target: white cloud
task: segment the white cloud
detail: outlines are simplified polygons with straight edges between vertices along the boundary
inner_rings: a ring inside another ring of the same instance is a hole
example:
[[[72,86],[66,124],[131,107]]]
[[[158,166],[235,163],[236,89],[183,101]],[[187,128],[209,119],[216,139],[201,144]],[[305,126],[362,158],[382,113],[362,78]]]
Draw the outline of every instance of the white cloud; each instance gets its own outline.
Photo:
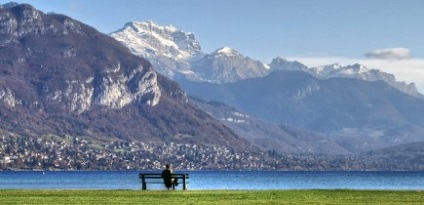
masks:
[[[378,69],[388,73],[394,74],[398,81],[404,81],[407,83],[415,83],[418,90],[422,93],[424,93],[424,59],[406,59],[402,60],[372,59],[349,58],[339,57],[318,57],[314,58],[302,57],[287,57],[288,60],[295,60],[299,62],[304,64],[309,67],[315,67],[323,65],[327,65],[331,64],[338,63],[342,65],[351,65],[357,63],[361,64],[365,66],[370,69]]]
[[[370,58],[383,59],[390,59],[394,60],[407,59],[411,57],[410,52],[410,50],[405,48],[390,48],[386,49],[381,49],[375,50],[365,53],[365,56]]]

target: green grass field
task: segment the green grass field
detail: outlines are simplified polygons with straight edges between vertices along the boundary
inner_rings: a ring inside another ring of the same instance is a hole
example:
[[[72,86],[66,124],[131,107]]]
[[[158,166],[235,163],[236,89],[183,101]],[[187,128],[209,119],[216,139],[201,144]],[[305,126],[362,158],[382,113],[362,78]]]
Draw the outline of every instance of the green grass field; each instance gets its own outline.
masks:
[[[0,204],[4,205],[10,204],[95,204],[103,205],[105,204],[174,204],[178,205],[183,204],[283,204],[382,204],[386,205],[393,204],[424,204],[424,191],[371,191],[339,190],[278,190],[256,191],[236,191],[230,190],[208,191],[150,191],[128,190],[0,190]]]

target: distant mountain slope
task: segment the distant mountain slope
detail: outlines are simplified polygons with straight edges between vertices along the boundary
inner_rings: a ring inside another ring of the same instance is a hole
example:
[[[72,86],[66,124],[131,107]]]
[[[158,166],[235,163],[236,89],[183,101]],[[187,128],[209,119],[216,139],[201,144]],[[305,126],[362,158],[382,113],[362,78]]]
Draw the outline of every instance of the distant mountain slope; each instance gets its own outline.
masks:
[[[424,142],[416,142],[412,143],[376,150],[364,153],[359,156],[364,159],[371,160],[375,162],[386,162],[384,163],[378,163],[381,165],[389,164],[391,167],[383,167],[380,169],[403,170],[422,170],[424,167]]]
[[[347,154],[349,151],[337,143],[336,140],[318,133],[285,125],[268,122],[251,117],[247,114],[239,111],[222,103],[214,102],[208,102],[195,98],[189,98],[190,102],[197,106],[225,124],[233,130],[240,136],[247,139],[255,145],[266,151],[271,150],[275,150],[280,153],[296,153],[300,154],[305,153],[328,154]]]
[[[55,14],[45,14],[26,4],[21,4],[0,8],[0,129],[19,135],[39,135],[44,134],[84,136],[106,139],[118,138],[129,140],[139,140],[157,142],[176,141],[223,145],[231,145],[235,148],[250,149],[248,142],[240,138],[228,128],[202,111],[188,104],[185,94],[177,84],[153,70],[150,62],[133,54],[119,42],[82,23],[63,15]]]
[[[284,71],[275,71],[268,76],[240,81],[235,83],[220,84],[204,83],[198,83],[187,81],[182,84],[188,93],[211,101],[223,102],[251,115],[251,116],[277,123],[282,123],[331,135],[340,144],[349,150],[354,152],[373,149],[382,147],[423,140],[424,128],[424,100],[403,93],[381,81],[372,82],[346,78],[318,79],[304,72]]]

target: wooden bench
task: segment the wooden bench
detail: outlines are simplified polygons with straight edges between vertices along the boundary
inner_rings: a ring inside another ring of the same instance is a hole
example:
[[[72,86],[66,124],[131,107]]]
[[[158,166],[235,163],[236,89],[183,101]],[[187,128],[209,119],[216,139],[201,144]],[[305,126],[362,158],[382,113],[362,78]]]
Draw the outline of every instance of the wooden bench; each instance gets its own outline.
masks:
[[[139,177],[141,180],[142,186],[142,190],[146,190],[147,188],[147,183],[156,184],[163,184],[163,182],[161,174],[149,173],[141,173],[140,172]],[[182,189],[185,190],[187,189],[189,174],[175,173],[171,176],[176,179],[177,179],[178,183],[181,183],[183,187]],[[173,183],[172,187],[175,188],[175,186]]]

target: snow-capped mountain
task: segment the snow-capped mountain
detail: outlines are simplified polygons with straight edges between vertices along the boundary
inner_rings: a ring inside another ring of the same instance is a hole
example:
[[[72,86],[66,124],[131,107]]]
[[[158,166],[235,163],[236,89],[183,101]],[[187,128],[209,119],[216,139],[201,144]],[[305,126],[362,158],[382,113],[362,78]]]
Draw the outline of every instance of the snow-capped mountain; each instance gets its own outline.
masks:
[[[301,71],[312,74],[314,77],[322,79],[335,78],[353,78],[368,81],[376,81],[381,80],[403,92],[418,97],[423,98],[416,88],[414,83],[407,83],[397,81],[394,75],[377,69],[370,69],[360,64],[356,64],[344,66],[337,63],[318,67],[308,67],[297,61],[288,61],[280,57],[274,58],[269,65],[245,56],[233,49],[228,47],[224,47],[217,50],[210,54],[204,54],[201,49],[200,43],[196,40],[194,34],[189,32],[185,32],[172,26],[160,26],[150,21],[145,22],[134,22],[128,23],[121,29],[110,35],[128,47],[135,54],[146,58],[151,61],[156,70],[170,78],[179,81],[180,77],[193,81],[203,81],[219,83],[235,82],[241,80],[251,78],[262,77],[269,74],[274,70]]]
[[[276,70],[295,71],[301,71],[310,72],[310,69],[305,65],[299,62],[295,61],[289,61],[285,59],[280,57],[275,57],[269,65],[271,71]]]
[[[196,81],[203,81],[224,83],[225,82],[234,82],[238,80],[255,77],[264,76],[267,72],[267,65],[260,62],[244,56],[233,49],[226,47],[217,50],[210,54],[204,54],[199,43],[195,38],[193,33],[181,31],[172,26],[160,26],[150,21],[145,22],[134,22],[128,23],[121,29],[110,35],[128,47],[135,54],[146,58],[151,61],[157,71],[173,79],[183,76],[185,78]]]
[[[205,80],[219,83],[234,82],[244,79],[265,76],[268,71],[267,66],[260,62],[244,56],[235,50],[228,47],[225,47],[218,49],[212,53],[206,55],[202,58],[196,61],[192,61],[192,71],[201,79]]]
[[[414,83],[409,83],[397,81],[395,76],[393,74],[387,73],[377,69],[370,69],[362,65],[358,64],[343,66],[339,64],[333,64],[331,65],[323,66],[319,67],[311,68],[310,69],[314,75],[319,78],[328,78],[337,77],[354,78],[369,81],[378,81],[380,80],[385,82],[401,91],[418,97],[423,97],[416,88]]]
[[[186,32],[179,30],[172,26],[160,26],[150,21],[145,22],[132,22],[128,23],[121,29],[111,34],[111,36],[122,43],[130,49],[132,53],[146,58],[152,62],[156,70],[169,77],[173,78],[175,72],[180,72],[187,73],[190,69],[191,66],[189,62],[193,59],[203,55],[201,49],[199,42],[196,41],[193,33]]]
[[[201,48],[199,43],[194,39],[194,34],[182,31],[177,29],[173,26],[160,26],[150,21],[145,22],[132,22],[128,23],[120,30],[111,34],[111,36],[131,48],[132,52],[136,54],[150,56],[161,55],[178,60],[188,60],[201,53]]]
[[[362,65],[358,64],[348,65],[344,66],[337,63],[333,64],[316,67],[308,67],[296,61],[288,61],[282,58],[278,57],[272,60],[272,62],[270,65],[270,70],[300,71],[308,72],[315,77],[320,79],[339,78],[353,78],[368,81],[383,81],[403,92],[414,96],[422,98],[423,96],[416,88],[415,83],[409,83],[397,81],[395,76],[393,74],[387,73],[377,69],[370,69]]]

